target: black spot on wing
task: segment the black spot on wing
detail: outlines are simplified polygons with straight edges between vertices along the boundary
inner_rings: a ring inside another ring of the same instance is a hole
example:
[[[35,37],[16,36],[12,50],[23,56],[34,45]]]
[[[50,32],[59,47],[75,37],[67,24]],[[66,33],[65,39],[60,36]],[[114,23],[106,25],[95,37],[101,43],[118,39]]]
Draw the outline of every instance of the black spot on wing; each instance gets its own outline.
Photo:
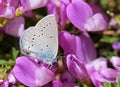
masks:
[[[33,41],[35,38],[32,38]]]
[[[45,46],[48,47],[48,45]]]
[[[49,38],[53,38],[53,36],[49,36]]]

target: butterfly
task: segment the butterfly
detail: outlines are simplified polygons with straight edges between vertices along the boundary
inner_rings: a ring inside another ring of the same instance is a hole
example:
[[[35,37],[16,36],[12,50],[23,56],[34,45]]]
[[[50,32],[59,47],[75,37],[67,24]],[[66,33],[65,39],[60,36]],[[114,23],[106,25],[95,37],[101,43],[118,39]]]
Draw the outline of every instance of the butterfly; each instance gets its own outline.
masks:
[[[49,14],[51,15],[48,15],[40,20],[34,27],[30,27],[24,31],[21,37],[20,38],[20,48],[22,53],[29,56],[33,58],[36,58],[45,62],[46,63],[52,63],[53,61],[56,57],[58,49],[58,26],[54,15],[53,14]]]

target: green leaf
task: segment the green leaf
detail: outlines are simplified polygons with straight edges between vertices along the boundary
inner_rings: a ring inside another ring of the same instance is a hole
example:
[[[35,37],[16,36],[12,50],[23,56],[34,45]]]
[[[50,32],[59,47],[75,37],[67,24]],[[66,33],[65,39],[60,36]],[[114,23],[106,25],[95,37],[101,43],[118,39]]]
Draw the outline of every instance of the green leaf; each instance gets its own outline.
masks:
[[[120,78],[117,78],[117,87],[120,87]]]
[[[111,84],[112,83],[104,82],[104,86],[107,87],[112,87]]]
[[[100,41],[103,42],[111,44],[116,41],[120,39],[119,38],[117,35],[112,35],[114,36],[103,36]]]
[[[112,83],[104,82],[104,87],[117,87],[115,83]],[[119,85],[118,87],[120,87]]]
[[[15,60],[19,52],[18,50],[17,50],[13,47],[11,51],[11,59]]]

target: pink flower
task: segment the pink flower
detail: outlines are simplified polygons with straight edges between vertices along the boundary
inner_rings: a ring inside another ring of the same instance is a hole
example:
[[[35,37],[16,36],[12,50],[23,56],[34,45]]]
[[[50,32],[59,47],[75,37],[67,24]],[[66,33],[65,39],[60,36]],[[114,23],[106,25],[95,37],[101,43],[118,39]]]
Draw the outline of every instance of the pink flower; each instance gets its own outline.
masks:
[[[3,81],[1,84],[0,82],[0,87],[9,87],[9,83],[8,80]]]
[[[73,76],[67,71],[65,72],[64,72],[59,76],[61,76],[60,79],[62,82],[64,87],[77,87],[77,85],[78,84],[74,83],[73,79],[74,80]],[[79,87],[80,87],[80,86],[79,85]]]
[[[112,48],[116,51],[120,51],[120,41],[116,41],[112,44]]]
[[[72,23],[72,24],[78,28],[79,29],[83,31],[99,31],[107,29],[107,23],[104,18],[102,14],[100,13],[93,14],[93,12],[91,8],[87,3],[82,0],[72,0],[72,1],[67,7],[67,15],[69,19]]]
[[[15,19],[8,22],[5,26],[5,27],[2,28],[2,31],[8,34],[16,37],[20,37],[22,34],[24,30],[24,25],[25,21],[23,17],[22,16]]]
[[[109,83],[111,82],[115,83],[117,78],[120,77],[120,75],[118,71],[114,69],[110,68],[107,66],[107,62],[106,58],[99,58],[90,63],[86,65],[86,68],[89,75],[92,81],[95,86],[96,87],[104,87],[103,84],[104,80],[105,81]]]
[[[69,54],[74,54],[80,61],[84,63],[88,63],[96,58],[96,50],[92,41],[90,37],[87,33],[82,33],[80,36],[72,35],[69,33],[65,31],[63,31],[59,33],[59,41],[60,45],[64,51],[65,55],[67,56]]]
[[[16,79],[12,71],[10,74],[9,72],[8,79],[9,83],[15,84],[16,83]]]
[[[58,80],[53,80],[52,82],[53,86],[51,87],[64,87],[62,82],[61,82]]]
[[[13,72],[18,81],[19,81],[25,85],[27,86],[34,87],[43,86],[48,83],[54,79],[55,79],[55,75],[51,70],[47,68],[43,65],[39,64],[36,62],[28,58],[23,56],[24,57],[20,57],[18,59],[17,57],[16,64],[13,69]]]
[[[102,15],[103,13],[98,9],[94,10],[94,12],[93,12],[91,7],[86,2],[82,0],[60,0],[62,1],[57,0],[58,2],[58,4],[54,3],[53,0],[50,0],[49,4],[47,6],[49,15],[50,14],[52,13],[55,14],[57,20],[60,25],[63,26],[66,24],[67,20],[71,20],[70,21],[74,26],[83,31],[99,31],[107,29],[108,26],[107,21],[104,15]],[[93,13],[96,12],[98,13]]]
[[[76,55],[69,54],[66,59],[67,59],[66,62],[68,70],[70,71],[75,78],[79,79],[84,80],[88,79],[89,75],[88,77],[87,71],[84,64],[80,62],[80,60],[79,59],[74,56]]]
[[[15,9],[11,4],[11,0],[0,0],[0,17],[9,18],[13,18],[15,14]]]
[[[112,63],[116,70],[120,72],[120,57],[116,56],[113,56],[110,60],[111,64]]]
[[[32,0],[19,0],[21,1],[21,5],[23,9],[23,12],[36,9],[39,8],[46,6],[46,4],[47,4],[49,0],[34,0],[36,1]]]
[[[57,22],[61,25],[59,26],[64,26],[65,25],[67,20],[66,7],[67,5],[63,3],[63,0],[56,0],[57,1],[53,0],[50,0],[50,1],[47,6],[48,12],[48,14],[54,14],[56,17]],[[64,0],[65,1],[67,0]]]

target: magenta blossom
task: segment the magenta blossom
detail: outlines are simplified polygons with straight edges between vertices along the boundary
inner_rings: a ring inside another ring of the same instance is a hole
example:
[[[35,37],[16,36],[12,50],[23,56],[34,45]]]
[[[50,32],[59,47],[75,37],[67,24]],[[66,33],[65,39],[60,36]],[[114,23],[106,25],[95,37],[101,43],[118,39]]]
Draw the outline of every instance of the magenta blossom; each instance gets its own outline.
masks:
[[[66,21],[69,19],[72,24],[79,29],[83,31],[99,31],[107,29],[108,24],[107,23],[106,19],[104,17],[101,12],[97,11],[96,12],[98,13],[95,13],[93,12],[91,7],[86,2],[82,0],[57,0],[59,3],[60,4],[53,3],[53,0],[50,0],[50,3],[48,5],[48,13],[51,14],[51,13],[55,14],[56,17],[61,26],[65,25]]]
[[[87,81],[91,80],[95,87],[104,87],[103,84],[105,81],[109,83],[116,83],[116,78],[120,77],[120,75],[118,71],[114,69],[110,68],[107,66],[107,62],[106,58],[99,58],[93,61],[88,63],[89,64],[84,64],[80,62],[80,60],[73,55],[71,54],[70,53],[67,57],[66,64],[67,62],[67,67],[69,71],[75,78],[85,81]]]
[[[31,0],[20,0],[21,2],[21,6],[23,9],[22,8],[23,12],[36,9],[39,8],[46,6],[46,4],[47,4],[49,0],[35,0],[37,1]]]
[[[0,0],[0,18],[3,18],[0,24],[0,30],[1,30],[8,34],[16,37],[20,37],[24,30],[24,24],[25,22],[23,17],[20,16],[24,13],[24,12],[32,10],[46,6],[46,4],[47,4],[49,0],[35,0],[37,1],[29,0]],[[10,19],[12,20],[7,20]]]
[[[112,44],[112,48],[116,51],[120,51],[120,41],[116,41]]]
[[[120,57],[116,56],[113,56],[110,60],[111,64],[112,63],[116,70],[120,72]]]
[[[41,87],[66,87],[62,85],[64,84],[59,80],[55,80],[57,79],[54,80],[50,83],[43,86]]]
[[[15,84],[16,83],[16,79],[12,71],[10,74],[9,72],[8,79],[9,83]]]
[[[7,18],[13,18],[15,14],[15,7],[11,5],[11,1],[13,0],[0,0],[0,17]]]
[[[2,31],[8,34],[16,37],[20,37],[22,34],[24,30],[24,26],[25,22],[24,18],[22,17],[23,16],[19,17],[15,19],[8,22],[2,29]]]
[[[68,69],[72,74],[75,78],[79,79],[84,80],[88,79],[89,75],[88,77],[87,71],[84,64],[80,62],[80,60],[79,59],[75,57],[76,56],[71,54],[69,55],[68,55],[66,59],[68,59],[66,61]]]
[[[103,82],[105,82],[105,81],[109,83],[113,82],[114,83],[115,83],[117,78],[120,77],[120,75],[118,71],[114,69],[110,68],[107,66],[107,62],[106,58],[99,58],[90,63],[86,65],[86,68],[89,75],[92,81],[95,86],[96,87],[105,87],[103,86]]]
[[[9,87],[9,83],[8,80],[6,80],[1,83],[0,81],[0,87]]]
[[[13,69],[13,73],[16,78],[16,79],[22,83],[27,86],[34,87],[43,86],[48,83],[54,79],[55,79],[55,75],[51,70],[47,68],[43,65],[39,64],[36,62],[26,57],[22,56],[23,57],[18,57],[16,61],[16,64]]]
[[[82,0],[72,0],[72,1],[67,7],[67,15],[69,19],[72,23],[73,25],[77,27],[77,28],[82,30],[83,31],[99,31],[107,29],[107,23],[104,18],[102,14],[100,13],[93,14],[93,12],[91,8],[87,3]]]
[[[88,3],[91,8],[92,8],[93,14],[99,13],[102,14],[106,22],[109,22],[109,20],[107,16],[103,10],[97,5],[93,3]]]
[[[90,37],[87,33],[83,33],[79,36],[72,35],[69,33],[65,31],[63,31],[59,33],[59,39],[60,45],[64,51],[65,55],[67,56],[69,54],[73,54],[78,58],[79,58],[80,61],[84,63],[88,63],[96,58],[96,50],[94,46],[93,42]]]
[[[66,0],[50,0],[47,6],[48,12],[48,14],[54,14],[56,17],[57,22],[61,25],[59,26],[64,26],[66,23],[68,19],[66,10],[67,6],[67,4],[66,3],[70,1]],[[65,3],[64,4],[64,2],[65,2]]]
[[[62,72],[60,79],[62,82],[64,87],[77,87],[77,85],[78,84],[74,83],[74,79],[72,75],[67,71],[63,73]],[[79,85],[78,87],[80,87]]]
[[[62,82],[61,82],[58,80],[53,80],[52,82],[53,86],[51,87],[64,87]]]

